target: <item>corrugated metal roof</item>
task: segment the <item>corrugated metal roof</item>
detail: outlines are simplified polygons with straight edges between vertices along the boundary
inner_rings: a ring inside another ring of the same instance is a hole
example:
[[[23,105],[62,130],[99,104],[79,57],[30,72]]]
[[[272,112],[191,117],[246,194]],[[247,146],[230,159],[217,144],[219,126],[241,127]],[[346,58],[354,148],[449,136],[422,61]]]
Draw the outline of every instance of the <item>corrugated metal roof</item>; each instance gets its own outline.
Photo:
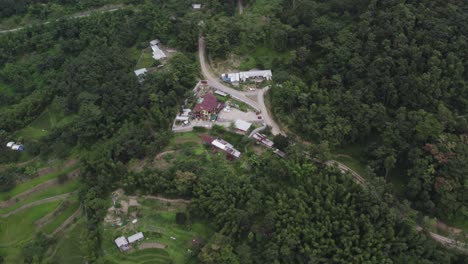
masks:
[[[130,243],[134,243],[134,242],[144,238],[143,234],[144,233],[140,232],[138,233],[137,233],[133,235],[128,237],[129,244]]]

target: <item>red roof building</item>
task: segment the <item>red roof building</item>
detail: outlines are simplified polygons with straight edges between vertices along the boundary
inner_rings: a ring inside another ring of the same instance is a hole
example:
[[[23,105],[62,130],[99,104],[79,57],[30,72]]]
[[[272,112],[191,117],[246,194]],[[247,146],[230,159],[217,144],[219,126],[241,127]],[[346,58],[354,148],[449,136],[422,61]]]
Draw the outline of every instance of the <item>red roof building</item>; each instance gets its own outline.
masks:
[[[202,97],[198,99],[198,101],[193,110],[195,117],[203,119],[211,119],[211,114],[217,114],[222,108],[223,104],[217,100],[217,99],[214,95],[210,94],[207,94]]]

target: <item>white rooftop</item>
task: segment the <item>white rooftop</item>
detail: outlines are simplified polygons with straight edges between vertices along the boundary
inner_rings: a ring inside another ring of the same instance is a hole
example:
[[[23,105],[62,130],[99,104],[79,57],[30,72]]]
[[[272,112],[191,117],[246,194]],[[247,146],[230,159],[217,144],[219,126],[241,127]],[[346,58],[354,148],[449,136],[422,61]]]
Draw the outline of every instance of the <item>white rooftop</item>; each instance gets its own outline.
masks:
[[[143,75],[147,73],[147,69],[146,68],[142,68],[140,69],[134,71],[134,72],[137,77],[141,75]]]
[[[116,240],[115,238],[115,242],[117,246],[117,247],[121,248],[119,247],[128,245],[128,243],[127,239],[123,236],[120,237],[119,236]]]
[[[234,148],[233,149],[233,145],[221,139],[214,139],[211,144],[220,149],[230,154],[235,157],[239,158],[241,154],[239,151]]]
[[[260,77],[267,80],[271,80],[272,78],[272,74],[271,70],[259,70],[257,71],[247,71],[236,73],[227,73],[227,77],[230,79],[230,82],[234,82],[245,81],[250,78],[253,78]],[[222,78],[226,77],[226,73],[221,76]]]
[[[16,143],[14,142],[8,142],[6,146],[9,148],[10,148]]]
[[[150,42],[150,46],[154,46],[159,44],[161,42],[157,39],[152,40]]]
[[[130,243],[134,243],[134,242],[144,238],[143,234],[144,233],[140,232],[138,233],[137,233],[133,235],[128,237],[129,244]]]
[[[152,57],[156,60],[158,60],[163,59],[167,57],[163,51],[158,47],[160,46],[155,45],[153,46],[151,46],[151,47],[153,51],[153,55]]]
[[[192,4],[192,8],[195,9],[201,9],[201,4]]]
[[[241,119],[237,120],[236,119],[234,126],[235,124],[235,128],[245,132],[250,128],[252,124],[243,120],[239,120]]]
[[[226,97],[225,96],[229,95],[228,94],[219,90],[217,90],[213,93]]]

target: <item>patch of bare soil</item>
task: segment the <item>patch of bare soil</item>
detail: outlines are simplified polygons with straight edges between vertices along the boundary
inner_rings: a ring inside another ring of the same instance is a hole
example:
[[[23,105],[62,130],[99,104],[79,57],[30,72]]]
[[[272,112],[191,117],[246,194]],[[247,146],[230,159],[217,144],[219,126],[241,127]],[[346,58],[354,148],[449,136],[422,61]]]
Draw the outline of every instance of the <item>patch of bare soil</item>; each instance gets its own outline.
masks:
[[[141,243],[139,246],[139,248],[140,250],[153,248],[164,249],[168,246],[163,244],[154,242],[150,243],[148,242],[146,243]]]
[[[448,225],[444,223],[439,220],[437,222],[437,228],[451,233],[451,234],[458,235],[462,233],[464,231],[462,230],[454,227],[448,226]]]

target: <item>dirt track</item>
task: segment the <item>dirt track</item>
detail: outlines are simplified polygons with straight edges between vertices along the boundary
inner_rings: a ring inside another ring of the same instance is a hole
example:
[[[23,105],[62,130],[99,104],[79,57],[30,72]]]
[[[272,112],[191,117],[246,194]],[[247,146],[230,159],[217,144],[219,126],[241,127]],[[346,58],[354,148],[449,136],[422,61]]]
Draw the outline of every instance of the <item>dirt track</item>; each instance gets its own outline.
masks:
[[[3,208],[9,207],[17,203],[22,200],[26,199],[30,197],[34,194],[38,192],[59,184],[59,183],[58,179],[52,179],[36,186],[11,198],[8,200],[0,203],[0,209]],[[74,171],[67,174],[69,180],[76,178],[79,174],[77,169]]]
[[[140,250],[152,248],[165,249],[167,246],[163,244],[153,242],[151,243],[147,242],[149,243],[141,243],[139,246],[139,248]]]
[[[33,202],[22,206],[8,213],[1,215],[2,218],[5,218],[9,216],[20,212],[32,207],[47,203],[63,199],[69,196],[72,192],[68,193],[67,193],[39,200]]]
[[[81,215],[82,210],[81,205],[77,210],[58,227],[53,231],[51,235],[54,235],[59,232],[67,226],[76,218]]]

